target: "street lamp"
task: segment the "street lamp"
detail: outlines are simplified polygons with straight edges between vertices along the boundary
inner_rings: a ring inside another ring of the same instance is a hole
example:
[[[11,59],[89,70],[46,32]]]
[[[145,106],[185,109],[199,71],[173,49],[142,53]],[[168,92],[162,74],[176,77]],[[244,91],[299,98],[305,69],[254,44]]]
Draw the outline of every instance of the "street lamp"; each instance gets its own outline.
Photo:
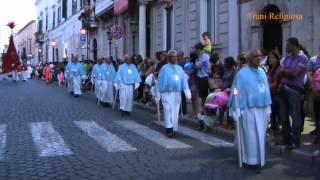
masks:
[[[88,61],[89,57],[89,34],[87,29],[83,28],[80,30],[80,34],[82,35],[86,35],[86,44],[87,42],[86,47],[87,52],[86,53],[87,58],[86,58]]]
[[[42,48],[40,46],[38,49],[38,61],[42,61]]]
[[[111,57],[111,47],[113,36],[112,38],[111,28],[108,28],[107,32],[105,33],[107,33],[107,37],[109,41],[109,57]]]
[[[135,40],[137,29],[137,23],[138,25],[137,21],[132,20],[130,23],[132,36],[133,46],[133,55],[135,55]]]
[[[55,62],[54,50],[55,50],[56,45],[56,41],[54,40],[51,41],[52,51],[52,61]]]

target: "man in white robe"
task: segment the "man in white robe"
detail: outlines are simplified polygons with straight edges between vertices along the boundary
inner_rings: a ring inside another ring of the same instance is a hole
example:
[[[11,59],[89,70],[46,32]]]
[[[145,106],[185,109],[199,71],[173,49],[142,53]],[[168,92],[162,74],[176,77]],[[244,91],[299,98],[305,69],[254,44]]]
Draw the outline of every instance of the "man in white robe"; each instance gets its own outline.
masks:
[[[102,62],[100,58],[98,61],[93,67],[91,74],[91,79],[92,77],[91,81],[92,81],[94,85],[96,98],[97,100],[97,104],[100,104],[101,100],[102,93],[101,92],[102,78],[103,74],[101,70],[101,62]]]
[[[120,104],[120,108],[121,116],[127,115],[129,116],[132,111],[133,105],[133,100],[134,90],[138,88],[140,85],[141,79],[139,75],[138,71],[136,67],[132,62],[133,62],[133,58],[129,58],[129,56],[125,54],[124,59],[124,64],[120,65],[115,79],[115,83],[114,85],[116,89],[119,89]]]
[[[72,58],[72,62],[71,63],[67,65],[65,77],[67,77],[68,81],[68,89],[71,94],[75,96],[73,97],[78,97],[82,94],[81,89],[81,81],[84,75],[83,69],[81,64],[78,62],[78,58],[77,56],[73,56]]]
[[[28,69],[27,65],[24,64],[23,66],[22,75],[23,82],[26,82],[28,77],[27,72],[28,74]]]
[[[266,133],[268,123],[271,111],[270,107],[271,103],[271,100],[267,78],[263,69],[259,67],[261,56],[261,52],[254,48],[248,55],[248,65],[244,67],[237,73],[233,83],[231,97],[229,101],[229,111],[239,127],[239,133],[238,146],[240,155],[239,159],[241,164],[243,163],[246,167],[260,168],[265,165],[265,155]]]
[[[168,54],[169,58],[169,62],[161,68],[157,81],[157,90],[159,91],[164,111],[164,125],[166,129],[167,136],[170,138],[174,137],[176,132],[178,128],[179,113],[181,100],[181,91],[184,91],[187,99],[191,99],[191,93],[189,89],[187,80],[183,70],[178,64],[177,66],[177,60],[178,56],[177,51],[171,50]]]
[[[103,59],[103,61],[101,65],[102,78],[100,91],[101,93],[101,100],[102,104],[106,107],[108,107],[114,102],[113,83],[116,76],[116,72],[111,59]]]

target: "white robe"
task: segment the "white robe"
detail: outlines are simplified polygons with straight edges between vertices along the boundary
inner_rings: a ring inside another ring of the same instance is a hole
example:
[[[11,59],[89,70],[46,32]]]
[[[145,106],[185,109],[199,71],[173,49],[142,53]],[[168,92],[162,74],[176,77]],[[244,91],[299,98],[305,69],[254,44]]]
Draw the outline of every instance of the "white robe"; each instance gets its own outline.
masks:
[[[73,78],[72,77],[68,77],[67,79],[68,87],[68,92],[73,92]]]
[[[242,160],[242,162],[251,165],[259,165],[264,166],[265,162],[265,152],[266,136],[266,132],[271,111],[269,106],[264,108],[248,108],[241,111],[241,117],[239,122],[240,132]]]
[[[101,86],[100,90],[101,94],[101,102],[113,103],[114,102],[113,87],[113,82],[111,81],[102,80],[101,82]]]
[[[28,75],[27,76],[27,71],[23,71],[22,73],[22,77],[24,81],[27,81]]]
[[[73,84],[72,82],[73,86],[73,91],[75,95],[80,95],[82,94],[81,89],[81,77],[79,76],[75,76],[72,78]]]
[[[19,73],[15,71],[13,71],[12,74],[13,81],[14,80],[18,81],[19,79]]]
[[[177,131],[178,128],[179,112],[181,100],[181,92],[163,92],[165,93],[160,93],[161,99],[163,105],[164,113],[164,124],[165,128],[173,128],[174,131]]]
[[[122,83],[121,82],[119,88],[120,106],[120,110],[126,111],[128,112],[132,112],[133,104],[133,100],[134,84],[130,85]]]
[[[95,92],[96,98],[100,100],[101,101],[102,94],[101,93],[102,80],[96,79],[94,81],[95,88]]]

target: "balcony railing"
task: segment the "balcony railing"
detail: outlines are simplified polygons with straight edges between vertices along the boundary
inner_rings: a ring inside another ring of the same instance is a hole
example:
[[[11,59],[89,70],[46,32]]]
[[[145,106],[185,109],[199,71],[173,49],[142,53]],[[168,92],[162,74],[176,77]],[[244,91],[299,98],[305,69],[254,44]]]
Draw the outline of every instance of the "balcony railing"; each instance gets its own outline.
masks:
[[[44,34],[41,32],[37,32],[33,35],[35,35],[35,42],[38,43],[43,43],[44,41]]]

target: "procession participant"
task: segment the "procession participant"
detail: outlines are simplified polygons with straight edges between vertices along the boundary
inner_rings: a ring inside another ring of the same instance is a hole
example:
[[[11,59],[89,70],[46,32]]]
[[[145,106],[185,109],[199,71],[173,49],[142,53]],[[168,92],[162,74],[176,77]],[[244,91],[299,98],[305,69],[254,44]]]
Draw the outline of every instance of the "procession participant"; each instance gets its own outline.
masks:
[[[109,106],[114,102],[113,87],[113,82],[115,78],[116,74],[116,72],[111,59],[110,58],[106,59],[104,57],[103,62],[101,65],[102,79],[100,93],[101,91],[101,101],[103,104],[103,105],[108,107]]]
[[[260,169],[265,163],[265,154],[266,132],[271,111],[270,109],[271,101],[270,91],[267,78],[264,70],[259,67],[261,56],[261,51],[254,49],[249,52],[248,57],[249,64],[245,66],[237,73],[233,82],[231,96],[228,103],[230,115],[232,115],[235,121],[237,121],[239,131],[238,132],[239,136],[237,136],[238,140],[238,147],[240,152],[239,158],[244,165],[248,167],[252,167]]]
[[[70,73],[72,72],[70,72],[72,64],[71,60],[70,62],[69,60],[67,64],[64,72],[64,76],[66,80],[66,83],[68,91],[72,96],[74,94],[73,89],[72,79]]]
[[[97,104],[100,104],[101,98],[101,91],[100,93],[101,87],[102,76],[101,65],[102,61],[100,58],[98,61],[93,67],[91,74],[92,83],[94,84],[96,98],[97,100]]]
[[[81,79],[83,76],[84,75],[82,66],[78,61],[78,57],[73,55],[71,63],[67,65],[66,72],[68,72],[64,75],[69,79],[68,86],[69,92],[75,96],[73,97],[79,97],[81,94]],[[70,86],[72,87],[69,87]]]
[[[138,71],[136,67],[133,63],[133,58],[129,58],[129,56],[125,54],[124,59],[124,64],[120,65],[116,76],[115,83],[114,85],[116,89],[119,89],[120,104],[120,108],[121,116],[128,115],[130,115],[130,112],[132,112],[133,102],[134,89],[136,89],[139,87],[141,80]]]
[[[49,84],[51,77],[50,70],[51,72],[51,67],[47,64],[46,63],[45,70],[45,75],[46,83]]]
[[[23,64],[22,69],[22,74],[23,82],[26,82],[27,80],[28,74],[27,76],[28,71],[27,73],[28,69],[28,68],[26,64]]]
[[[157,81],[157,88],[160,94],[161,100],[163,105],[164,113],[164,125],[166,129],[167,137],[171,138],[175,136],[175,132],[178,128],[178,123],[180,106],[181,100],[181,90],[185,93],[187,99],[191,99],[191,93],[189,89],[187,80],[183,70],[177,63],[178,53],[174,50],[170,50],[168,53],[168,64],[164,65],[161,69]]]
[[[14,83],[18,81],[19,79],[19,74],[18,70],[19,64],[15,64],[17,65],[14,65],[12,73],[12,78]]]

